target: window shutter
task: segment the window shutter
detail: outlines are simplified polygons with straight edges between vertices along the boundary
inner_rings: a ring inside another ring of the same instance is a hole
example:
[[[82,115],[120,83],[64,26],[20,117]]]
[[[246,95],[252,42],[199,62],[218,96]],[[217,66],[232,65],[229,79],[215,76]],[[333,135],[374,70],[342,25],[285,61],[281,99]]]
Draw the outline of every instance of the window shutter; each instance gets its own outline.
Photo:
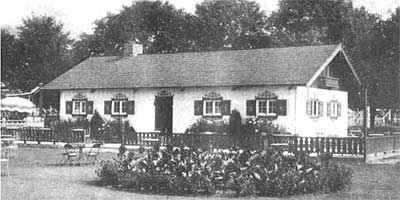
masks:
[[[322,101],[318,101],[318,115],[319,117],[323,117],[323,102]]]
[[[111,101],[104,101],[104,114],[111,114]]]
[[[199,100],[201,101],[194,101],[194,115],[203,115],[203,101]]]
[[[330,117],[331,115],[331,102],[327,102],[327,116]]]
[[[87,115],[88,114],[93,114],[93,101],[87,101],[86,106]]]
[[[72,114],[72,101],[66,101],[66,114]]]
[[[277,110],[276,113],[278,116],[286,116],[287,114],[287,100],[281,99],[280,99],[276,101]]]
[[[231,101],[229,100],[224,100],[220,103],[222,103],[221,112],[222,115],[230,115],[230,109]]]
[[[134,115],[135,113],[135,101],[127,101],[127,114],[130,115]]]
[[[306,114],[310,116],[312,115],[312,109],[311,100],[307,100],[306,105]]]
[[[341,115],[341,103],[337,103],[337,116],[340,117]]]
[[[246,115],[249,116],[255,116],[256,114],[256,100],[247,100],[246,103]]]

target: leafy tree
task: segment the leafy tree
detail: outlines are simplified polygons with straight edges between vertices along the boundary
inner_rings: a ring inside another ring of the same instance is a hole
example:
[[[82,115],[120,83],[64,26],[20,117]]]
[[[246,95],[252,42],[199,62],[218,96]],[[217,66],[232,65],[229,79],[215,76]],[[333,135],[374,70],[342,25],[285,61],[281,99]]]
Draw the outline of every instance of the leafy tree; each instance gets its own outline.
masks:
[[[196,6],[194,23],[197,27],[194,38],[198,50],[212,50],[235,49],[241,49],[264,48],[270,45],[270,39],[267,33],[266,15],[260,8],[259,4],[254,1],[240,0],[206,0]]]
[[[23,65],[20,76],[18,78],[19,82],[17,86],[23,90],[29,90],[36,86],[41,82],[46,83],[53,79],[65,71],[69,66],[68,48],[70,41],[68,38],[68,33],[63,33],[63,24],[56,21],[55,17],[45,16],[33,16],[23,20],[23,24],[18,27],[19,33],[19,37],[18,41],[21,48],[17,53],[20,54]]]
[[[343,42],[344,35],[347,33],[347,29],[351,26],[351,18],[350,16],[353,9],[352,2],[349,0],[281,0],[279,3],[279,9],[271,15],[270,19],[273,25],[273,35],[276,43],[282,46],[326,44]]]
[[[19,80],[18,79],[21,70],[22,63],[18,55],[19,44],[17,39],[5,29],[1,29],[1,80],[6,84],[12,87],[14,87],[18,84]]]
[[[176,9],[175,7],[167,2],[155,1],[134,1],[130,7],[124,7],[120,13],[113,15],[111,14],[95,22],[96,26],[93,35],[81,34],[81,40],[74,44],[75,57],[79,60],[92,54],[99,55],[117,55],[121,54],[123,45],[129,41],[133,41],[143,45],[145,53],[166,53],[190,50],[190,42],[185,40],[187,32],[186,25],[186,19],[190,16],[181,10]]]

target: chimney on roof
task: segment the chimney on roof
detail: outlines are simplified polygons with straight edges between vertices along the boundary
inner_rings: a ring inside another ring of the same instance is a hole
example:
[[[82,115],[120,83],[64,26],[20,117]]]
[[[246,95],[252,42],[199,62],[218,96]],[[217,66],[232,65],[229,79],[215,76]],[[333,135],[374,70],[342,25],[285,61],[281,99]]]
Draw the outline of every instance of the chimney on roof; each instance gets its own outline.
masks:
[[[143,54],[143,46],[141,44],[137,44],[134,42],[130,41],[124,44],[123,53],[124,56],[136,56],[140,54]]]

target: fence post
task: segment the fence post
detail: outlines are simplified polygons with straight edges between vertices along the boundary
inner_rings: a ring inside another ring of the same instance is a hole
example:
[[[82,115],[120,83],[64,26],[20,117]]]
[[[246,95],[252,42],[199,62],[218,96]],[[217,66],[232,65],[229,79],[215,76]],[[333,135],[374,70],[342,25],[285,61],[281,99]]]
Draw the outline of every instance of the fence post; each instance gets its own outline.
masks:
[[[41,134],[41,130],[39,129],[37,129],[37,141],[39,145],[41,141],[40,140]]]
[[[364,146],[363,159],[365,163],[367,160],[367,155],[366,151],[367,147],[367,115],[368,99],[367,100],[368,95],[368,91],[366,86],[364,86],[364,105],[363,120],[364,138],[363,136],[364,142],[363,140]]]

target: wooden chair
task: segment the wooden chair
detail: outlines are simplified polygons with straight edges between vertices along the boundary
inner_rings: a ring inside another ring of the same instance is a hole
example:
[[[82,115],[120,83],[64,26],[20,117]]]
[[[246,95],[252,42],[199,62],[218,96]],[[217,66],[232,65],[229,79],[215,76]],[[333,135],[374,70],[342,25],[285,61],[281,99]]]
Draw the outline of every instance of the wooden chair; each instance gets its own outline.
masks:
[[[86,158],[87,158],[87,162],[91,162],[93,165],[97,160],[98,156],[100,153],[101,144],[100,143],[96,143],[94,144],[93,144],[89,151],[88,153],[87,151]]]
[[[10,149],[2,145],[1,154],[1,164],[5,163],[6,167],[6,173],[9,177],[10,175],[9,167],[10,155],[9,157],[10,153]]]
[[[70,144],[69,143],[65,145],[64,146],[64,152],[62,152],[62,159],[60,161],[61,164],[66,164],[68,163],[72,165],[73,163],[78,161],[79,158],[75,148]]]

